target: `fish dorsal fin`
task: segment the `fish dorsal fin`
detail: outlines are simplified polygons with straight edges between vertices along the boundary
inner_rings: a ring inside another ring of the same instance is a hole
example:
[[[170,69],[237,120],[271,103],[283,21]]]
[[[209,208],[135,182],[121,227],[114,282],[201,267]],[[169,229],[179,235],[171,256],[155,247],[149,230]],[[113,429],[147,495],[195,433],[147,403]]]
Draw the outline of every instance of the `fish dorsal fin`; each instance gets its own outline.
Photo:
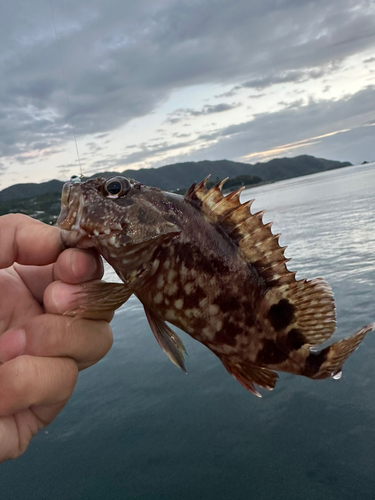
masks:
[[[198,184],[191,187],[185,195],[185,199],[201,209],[211,221],[219,225],[238,246],[247,262],[255,269],[259,276],[263,278],[268,289],[266,296],[270,307],[270,323],[281,338],[285,337],[281,348],[286,351],[298,349],[320,344],[332,336],[335,330],[335,309],[332,290],[324,280],[318,278],[310,281],[306,280],[296,280],[294,272],[289,271],[286,265],[289,260],[284,255],[285,247],[279,245],[279,235],[274,235],[271,230],[272,223],[264,224],[262,220],[264,212],[251,213],[250,208],[254,200],[240,204],[240,194],[244,188],[239,189],[224,196],[222,192],[223,181],[208,190],[206,186],[208,177]]]
[[[206,186],[208,177],[201,182],[192,186],[185,195],[185,200],[199,206],[202,211],[214,222],[218,223],[231,239],[237,243],[245,258],[256,270],[269,286],[291,283],[295,282],[295,273],[289,271],[286,266],[289,259],[285,258],[284,253],[285,247],[280,247],[279,242],[280,235],[274,235],[271,230],[272,223],[264,224],[262,220],[264,212],[251,213],[250,208],[254,200],[241,204],[240,195],[244,188],[243,187],[223,197],[222,190],[225,179],[208,190]]]

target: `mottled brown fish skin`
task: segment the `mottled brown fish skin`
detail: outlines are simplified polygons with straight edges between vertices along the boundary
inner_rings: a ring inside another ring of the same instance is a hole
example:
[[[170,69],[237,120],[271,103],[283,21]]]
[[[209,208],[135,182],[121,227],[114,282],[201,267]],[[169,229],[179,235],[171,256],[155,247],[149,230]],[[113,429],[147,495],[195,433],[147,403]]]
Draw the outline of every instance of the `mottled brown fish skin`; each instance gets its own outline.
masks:
[[[261,214],[252,215],[247,207],[239,203],[239,193],[233,193],[224,198],[219,185],[208,191],[204,182],[191,188],[184,198],[125,178],[103,179],[98,178],[81,183],[69,183],[64,187],[61,213],[58,224],[63,231],[63,239],[68,246],[95,247],[113,267],[128,288],[123,301],[132,293],[136,294],[143,304],[152,329],[159,343],[164,347],[160,332],[174,343],[177,337],[163,327],[163,321],[156,328],[159,319],[175,325],[205,345],[220,357],[225,367],[248,389],[258,395],[253,383],[271,390],[275,384],[277,376],[272,370],[279,370],[315,378],[325,378],[339,371],[343,363],[373,325],[362,330],[347,340],[347,344],[337,343],[318,354],[311,353],[309,346],[318,345],[331,336],[335,328],[334,304],[331,291],[323,280],[295,281],[295,275],[287,270],[283,251],[268,225],[262,223]],[[172,362],[176,352],[182,349],[172,346]]]
[[[173,239],[173,245],[169,242],[161,245],[154,255],[157,270],[145,287],[136,293],[142,302],[160,314],[166,320],[182,329],[217,353],[230,354],[241,348],[241,343],[247,342],[248,351],[254,357],[259,343],[256,334],[256,325],[264,320],[267,307],[264,298],[266,287],[264,283],[238,252],[234,244],[220,231],[197,214],[196,210],[188,206],[183,208],[186,215],[183,220],[183,231]],[[174,202],[178,205],[187,203],[180,199]]]

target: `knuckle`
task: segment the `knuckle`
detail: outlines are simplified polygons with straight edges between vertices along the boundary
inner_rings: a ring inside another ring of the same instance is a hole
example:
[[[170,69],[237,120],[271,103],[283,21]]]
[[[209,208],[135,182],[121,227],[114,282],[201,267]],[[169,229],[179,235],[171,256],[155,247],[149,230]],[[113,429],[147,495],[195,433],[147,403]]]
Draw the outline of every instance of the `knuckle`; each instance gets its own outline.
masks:
[[[64,354],[64,348],[68,346],[70,342],[71,336],[71,331],[70,318],[65,316],[57,315],[53,315],[53,326],[52,331],[48,331],[48,337],[51,344],[51,352],[58,354]]]
[[[38,355],[59,355],[63,346],[69,341],[69,318],[54,314],[48,313],[37,317],[30,330],[29,337],[34,347],[31,354]]]
[[[21,399],[27,395],[29,386],[30,384],[30,380],[34,380],[38,375],[38,368],[33,356],[26,355],[22,355],[8,362],[5,366],[7,365],[7,375],[8,379],[11,383],[14,395]]]
[[[90,328],[91,337],[92,341],[86,355],[82,357],[81,361],[83,361],[85,365],[90,366],[96,363],[104,357],[108,352],[111,348],[113,343],[113,337],[112,330],[108,322],[104,320],[96,320],[94,321],[90,320],[86,327]]]
[[[0,463],[9,460],[14,460],[18,458],[23,454],[27,447],[27,446],[23,447],[19,439],[15,439],[9,438],[9,434],[5,432],[1,428],[0,435]]]
[[[113,343],[113,337],[112,330],[108,322],[103,319],[97,319],[75,318],[47,313],[39,318],[27,332],[28,340],[28,354],[34,356],[59,357],[70,358],[81,365],[87,363],[91,364],[95,363],[105,356],[111,348]],[[32,371],[34,377],[36,369],[27,358],[27,356],[22,356],[16,359],[26,358],[22,362],[19,367],[15,366],[11,369],[15,372],[23,370]]]
[[[62,392],[63,400],[68,400],[70,397],[75,387],[77,381],[78,373],[78,368],[76,363],[73,359],[67,358],[62,358],[61,362],[63,362],[65,366],[61,371],[63,375],[63,388]]]
[[[95,336],[92,353],[92,363],[96,363],[106,355],[111,348],[113,343],[113,336],[111,328],[108,322],[101,320],[96,320],[94,325],[96,334]]]
[[[10,221],[12,225],[16,225],[24,223],[29,221],[30,219],[29,217],[23,214],[7,214],[3,216],[2,215],[2,220],[4,223],[10,223]]]

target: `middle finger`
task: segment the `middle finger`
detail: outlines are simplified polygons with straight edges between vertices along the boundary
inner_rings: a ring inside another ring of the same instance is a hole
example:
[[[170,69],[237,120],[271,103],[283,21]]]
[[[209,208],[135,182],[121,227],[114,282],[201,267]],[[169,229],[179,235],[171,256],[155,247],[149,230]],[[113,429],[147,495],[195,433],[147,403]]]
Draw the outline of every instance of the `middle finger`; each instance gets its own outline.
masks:
[[[100,360],[109,350],[113,342],[112,331],[107,321],[101,320],[77,319],[66,316],[51,314],[42,314],[29,321],[18,329],[7,330],[0,338],[0,364],[21,355],[29,355],[45,357],[69,357],[76,361],[80,370],[88,367]]]

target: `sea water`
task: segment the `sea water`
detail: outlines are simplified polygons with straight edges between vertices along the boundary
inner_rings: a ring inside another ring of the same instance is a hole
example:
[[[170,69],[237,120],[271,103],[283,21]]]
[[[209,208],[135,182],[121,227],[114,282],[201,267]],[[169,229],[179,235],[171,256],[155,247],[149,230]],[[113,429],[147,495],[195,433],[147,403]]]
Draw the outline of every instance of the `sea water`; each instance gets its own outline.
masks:
[[[162,352],[153,337],[139,302],[133,297],[117,312],[113,321],[114,345],[109,354],[95,366],[81,373],[74,395],[59,417],[35,438],[23,458],[0,465],[0,500],[120,499],[233,500],[251,499],[320,500],[373,499],[375,495],[375,333],[370,333],[358,349],[346,363],[340,380],[315,381],[282,373],[273,392],[263,391],[263,399],[256,398],[241,387],[226,371],[219,360],[202,345],[179,331],[187,349],[187,376],[177,369]],[[375,319],[375,163],[363,166],[351,167],[262,186],[244,191],[242,200],[256,199],[252,210],[267,210],[264,221],[274,220],[273,232],[282,232],[281,243],[288,246],[286,256],[294,258],[288,265],[301,278],[324,277],[334,289],[338,327],[334,341],[347,336]],[[112,271],[107,271],[107,280],[114,277]]]

